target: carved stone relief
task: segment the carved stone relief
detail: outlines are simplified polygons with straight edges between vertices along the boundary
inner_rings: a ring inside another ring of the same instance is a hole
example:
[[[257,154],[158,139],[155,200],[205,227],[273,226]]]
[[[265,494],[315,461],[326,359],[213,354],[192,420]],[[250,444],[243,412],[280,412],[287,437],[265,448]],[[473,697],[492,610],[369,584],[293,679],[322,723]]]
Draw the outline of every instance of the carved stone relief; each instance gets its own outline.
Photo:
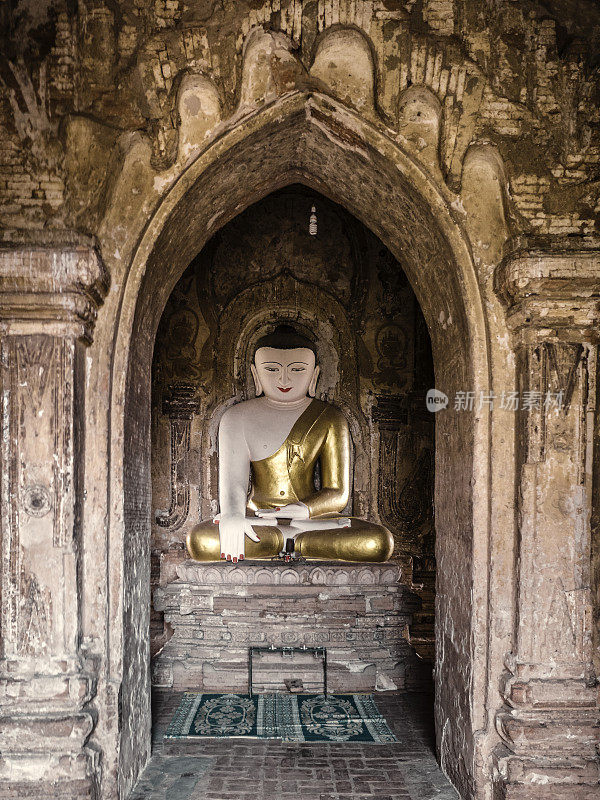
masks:
[[[372,410],[372,419],[378,433],[379,445],[377,487],[377,497],[380,519],[394,534],[397,556],[405,565],[406,576],[413,574],[414,588],[423,600],[423,608],[415,620],[420,626],[414,635],[419,637],[418,650],[423,658],[431,659],[433,655],[433,600],[435,592],[435,534],[433,498],[434,494],[434,416],[426,410],[423,392],[414,392],[406,395],[378,396]]]
[[[3,459],[10,467],[3,487],[3,560],[5,566],[3,616],[4,654],[23,652],[33,654],[37,648],[60,647],[55,635],[30,637],[42,625],[46,635],[51,624],[51,604],[40,599],[40,579],[31,574],[37,557],[35,545],[37,521],[51,514],[53,547],[61,549],[73,547],[73,401],[72,387],[75,351],[73,341],[38,333],[33,336],[14,336],[3,339],[1,346],[3,385],[7,387],[7,404],[3,418]],[[56,618],[54,627],[60,630],[63,622]],[[20,453],[19,459],[10,453]]]
[[[189,383],[178,383],[169,385],[170,397],[164,398],[163,411],[170,419],[170,505],[167,511],[156,510],[156,523],[161,527],[177,531],[187,520],[190,504],[189,471],[190,433],[193,416],[199,409],[199,402],[196,395],[196,385]]]
[[[575,389],[579,383],[584,397],[588,395],[587,376],[587,353],[582,343],[558,342],[549,341],[521,348],[522,365],[520,398],[523,421],[522,428],[522,445],[525,451],[525,458],[528,463],[545,461],[548,446],[560,450],[570,447],[570,442],[565,442],[560,432],[565,418],[569,413]],[[549,420],[553,420],[552,431],[548,430]]]
[[[588,365],[589,346],[579,342],[544,341],[537,344],[523,346],[522,399],[528,406],[521,410],[522,426],[523,479],[519,512],[523,530],[529,530],[529,525],[523,521],[531,512],[533,504],[546,520],[546,535],[538,527],[530,532],[536,539],[522,556],[534,574],[540,576],[552,562],[552,574],[545,577],[546,590],[535,594],[536,599],[530,610],[535,623],[528,631],[528,642],[522,641],[523,648],[533,662],[543,662],[550,652],[554,660],[565,662],[584,656],[583,638],[590,611],[589,600],[583,585],[590,579],[573,567],[572,558],[573,545],[564,545],[557,550],[548,525],[567,531],[579,517],[582,521],[585,514],[585,501],[582,489],[586,475],[586,448],[590,436],[585,422],[589,412],[590,380]],[[556,496],[550,501],[546,484],[556,485]]]

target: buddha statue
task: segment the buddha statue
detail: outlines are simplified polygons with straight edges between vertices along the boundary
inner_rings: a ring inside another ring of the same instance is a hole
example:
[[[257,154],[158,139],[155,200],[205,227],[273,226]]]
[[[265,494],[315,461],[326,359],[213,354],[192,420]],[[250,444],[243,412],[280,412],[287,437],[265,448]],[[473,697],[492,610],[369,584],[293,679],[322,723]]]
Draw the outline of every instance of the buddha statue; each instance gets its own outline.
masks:
[[[351,440],[347,420],[337,408],[314,398],[319,372],[314,344],[289,325],[281,325],[258,341],[251,369],[258,397],[229,407],[221,418],[218,437],[220,514],[194,527],[187,536],[187,550],[192,559],[204,562],[226,560],[235,563],[244,559],[270,559],[293,549],[293,555],[311,559],[357,562],[382,562],[388,560],[393,551],[393,536],[384,526],[341,514],[349,502],[351,487]],[[320,488],[315,488],[315,468],[318,461],[320,466]],[[248,498],[249,476],[252,490]]]

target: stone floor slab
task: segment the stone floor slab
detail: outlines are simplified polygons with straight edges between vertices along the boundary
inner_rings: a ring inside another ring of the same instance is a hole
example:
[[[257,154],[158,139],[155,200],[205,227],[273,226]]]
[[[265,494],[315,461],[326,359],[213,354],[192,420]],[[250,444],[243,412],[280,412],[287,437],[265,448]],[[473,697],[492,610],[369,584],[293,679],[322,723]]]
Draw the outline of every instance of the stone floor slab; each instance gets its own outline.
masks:
[[[382,745],[367,743],[287,743],[270,740],[164,740],[163,735],[181,698],[181,691],[155,690],[153,697],[154,717],[152,758],[128,800],[275,800],[385,800],[457,800],[458,796],[439,768],[434,752],[431,696],[423,693],[381,693],[376,696],[378,707],[399,739],[398,743]]]

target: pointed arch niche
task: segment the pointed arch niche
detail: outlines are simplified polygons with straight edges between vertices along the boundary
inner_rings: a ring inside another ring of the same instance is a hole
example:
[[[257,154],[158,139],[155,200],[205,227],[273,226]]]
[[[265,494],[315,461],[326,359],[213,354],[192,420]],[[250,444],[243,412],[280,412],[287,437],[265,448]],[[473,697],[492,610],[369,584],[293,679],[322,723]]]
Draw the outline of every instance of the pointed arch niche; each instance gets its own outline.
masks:
[[[114,649],[113,669],[122,676],[120,697],[121,723],[119,744],[122,786],[130,785],[148,756],[150,739],[149,616],[151,497],[151,369],[156,331],[169,296],[186,269],[215,232],[255,202],[291,184],[300,184],[327,197],[362,222],[402,265],[425,318],[431,340],[436,387],[452,398],[458,391],[490,392],[489,344],[481,297],[467,241],[448,199],[423,169],[371,124],[328,98],[296,94],[282,99],[226,133],[184,169],[149,220],[133,258],[126,281],[120,309],[112,369],[111,434],[111,485],[122,488],[112,493],[110,513],[109,568],[111,577],[110,622],[112,637],[123,642],[122,651]],[[488,655],[487,616],[488,573],[489,419],[485,408],[478,414],[453,410],[452,403],[436,418],[435,505],[437,576],[435,699],[436,731],[442,766],[456,784],[472,795],[477,777],[477,748],[488,747],[494,736],[486,716]]]
[[[192,262],[171,292],[157,331],[152,372],[152,438],[151,649],[154,686],[194,689],[199,685],[196,670],[186,671],[176,640],[164,651],[173,629],[162,610],[161,587],[170,582],[186,557],[185,537],[195,524],[217,512],[218,484],[217,433],[222,412],[233,403],[255,397],[249,367],[255,341],[285,320],[316,340],[321,371],[317,396],[341,409],[350,425],[353,443],[353,491],[348,513],[385,524],[395,535],[395,561],[401,565],[403,583],[414,588],[424,601],[409,637],[420,658],[412,657],[409,668],[400,657],[388,686],[400,688],[427,685],[433,656],[433,605],[435,578],[433,503],[434,415],[426,409],[425,394],[434,384],[431,344],[424,318],[402,267],[380,240],[347,211],[311,188],[296,183],[268,196],[242,212],[217,232]],[[317,209],[318,231],[312,235],[308,229],[312,207]],[[358,690],[360,686],[347,684],[339,690]],[[177,664],[178,680],[173,676],[173,664]],[[229,662],[232,656],[224,651],[223,658]]]

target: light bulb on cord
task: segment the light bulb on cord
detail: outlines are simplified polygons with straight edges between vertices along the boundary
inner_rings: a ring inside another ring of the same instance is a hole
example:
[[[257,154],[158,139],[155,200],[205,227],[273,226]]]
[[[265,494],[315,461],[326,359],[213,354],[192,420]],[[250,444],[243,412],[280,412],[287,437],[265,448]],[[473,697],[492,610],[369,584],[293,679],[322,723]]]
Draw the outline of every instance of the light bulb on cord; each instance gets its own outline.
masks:
[[[311,212],[309,220],[309,233],[312,237],[317,235],[317,221],[316,208],[314,204],[311,209]]]

